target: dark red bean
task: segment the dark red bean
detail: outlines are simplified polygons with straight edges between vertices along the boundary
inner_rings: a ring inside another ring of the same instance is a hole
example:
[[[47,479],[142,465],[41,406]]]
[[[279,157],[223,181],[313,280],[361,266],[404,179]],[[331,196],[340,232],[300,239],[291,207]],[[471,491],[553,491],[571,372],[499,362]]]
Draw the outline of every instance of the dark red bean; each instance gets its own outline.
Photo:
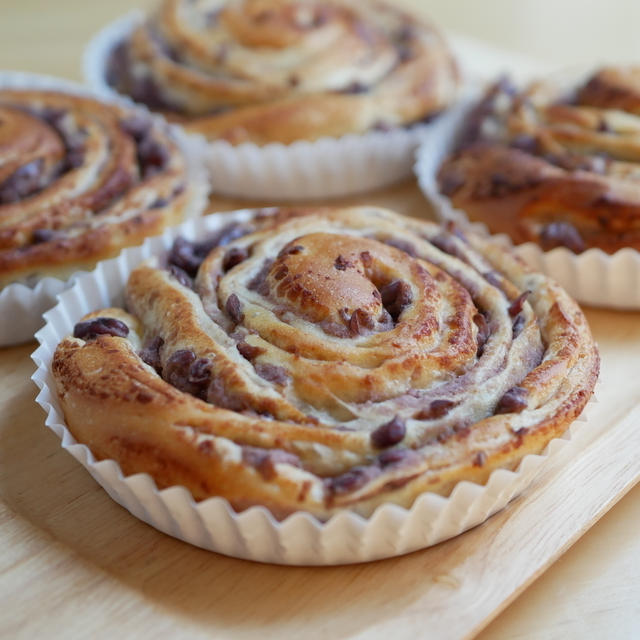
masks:
[[[273,479],[276,475],[275,465],[280,464],[288,464],[297,467],[301,467],[301,463],[300,458],[296,455],[281,449],[275,449],[269,450],[258,447],[244,445],[242,448],[242,458],[245,463],[256,468],[263,477],[267,480]]]
[[[483,276],[487,281],[490,284],[494,287],[498,288],[498,289],[502,290],[502,280],[500,274],[494,271],[488,271],[483,274]]]
[[[543,249],[548,250],[558,247],[565,247],[576,253],[581,253],[586,249],[586,245],[578,230],[571,224],[564,222],[554,222],[545,226],[542,230],[540,236],[540,242]]]
[[[253,229],[248,223],[230,223],[224,227],[218,232],[204,241],[196,244],[196,250],[198,255],[207,256],[211,250],[219,246],[226,246],[231,242],[250,233]]]
[[[346,259],[342,255],[338,255],[334,262],[335,269],[343,271],[349,267],[353,266],[353,263]]]
[[[331,494],[338,495],[342,495],[351,493],[361,488],[380,474],[381,470],[376,466],[363,467],[365,466],[359,466],[353,468],[346,472],[338,476],[326,479],[326,485]]]
[[[456,402],[444,399],[437,399],[430,403],[429,407],[422,409],[415,414],[414,418],[420,420],[433,420],[444,416],[457,404]]]
[[[211,360],[207,358],[197,358],[194,352],[187,349],[175,351],[168,359],[165,364],[163,374],[164,379],[170,384],[180,390],[203,399],[206,395],[207,389],[211,380],[212,366]]]
[[[169,202],[168,198],[157,197],[149,206],[150,209],[158,209],[166,206]]]
[[[191,288],[193,287],[193,281],[191,277],[184,270],[174,264],[170,264],[168,269],[169,273],[181,284],[186,287]]]
[[[6,204],[19,201],[28,196],[34,193],[41,188],[42,173],[44,165],[44,160],[40,157],[23,165],[17,169],[0,184],[0,204]]]
[[[369,86],[361,82],[354,81],[339,91],[339,93],[350,94],[358,94],[367,93],[369,90]]]
[[[147,364],[152,367],[160,374],[162,370],[162,364],[160,351],[165,343],[162,337],[157,336],[146,342],[139,354],[142,360]]]
[[[326,334],[334,336],[340,338],[345,338],[350,337],[350,330],[345,325],[338,323],[329,321],[325,321],[320,324],[322,329]]]
[[[278,385],[285,385],[289,380],[290,376],[284,367],[266,363],[255,364],[255,371],[259,376],[268,381]]]
[[[90,340],[102,335],[108,335],[116,337],[126,337],[129,333],[129,327],[123,322],[114,318],[103,317],[93,318],[93,319],[76,324],[74,328],[74,337],[86,340]]]
[[[267,258],[263,263],[261,267],[248,283],[247,288],[252,291],[255,291],[261,295],[267,295],[269,291],[269,287],[266,278],[270,271],[274,261]]]
[[[189,370],[189,374],[188,378],[190,383],[200,386],[208,384],[211,376],[212,362],[207,358],[199,358],[193,362]]]
[[[524,152],[535,155],[539,153],[540,147],[536,137],[528,134],[519,134],[510,141],[510,146]]]
[[[239,299],[237,295],[233,292],[227,299],[225,306],[226,311],[229,316],[234,323],[240,324],[244,318],[244,314],[242,311],[242,304]]]
[[[520,314],[515,319],[513,323],[512,328],[513,338],[516,338],[521,332],[525,324],[525,320],[524,316]]]
[[[178,389],[186,391],[188,386],[189,369],[197,358],[193,351],[186,349],[176,351],[170,355],[166,362],[163,373],[164,379],[170,384]]]
[[[509,307],[509,313],[512,318],[518,315],[522,311],[524,304],[526,300],[531,293],[531,290],[526,290],[521,294],[513,301]]]
[[[413,294],[410,286],[405,280],[396,280],[381,288],[380,292],[383,305],[396,323],[405,308],[410,305],[413,300]]]
[[[144,104],[153,110],[158,110],[176,112],[180,110],[178,105],[172,103],[167,99],[159,85],[149,75],[137,78],[131,78],[130,87],[130,93],[133,100]],[[127,75],[126,72],[115,75],[121,77]],[[113,85],[119,82],[117,80]]]
[[[365,251],[360,253],[360,258],[362,262],[364,267],[367,268],[371,267],[372,263],[373,263],[373,259],[370,252],[369,251]]]
[[[457,241],[449,233],[441,233],[430,239],[431,244],[432,244],[442,251],[464,261],[465,257],[463,250],[458,245]]]
[[[287,245],[279,252],[278,257],[280,258],[289,255],[293,255],[301,253],[305,248],[301,245]]]
[[[486,454],[482,451],[480,451],[476,453],[477,454],[473,457],[472,464],[475,467],[483,467],[486,462],[487,458]]]
[[[352,336],[361,335],[368,330],[372,330],[376,324],[373,319],[364,309],[356,309],[352,314],[349,320],[349,330]]]
[[[136,114],[120,121],[120,127],[126,134],[131,136],[138,142],[142,141],[150,133],[151,127],[151,120],[141,114]]]
[[[55,238],[57,234],[54,230],[50,229],[42,228],[44,229],[34,229],[32,236],[32,244],[38,244],[51,241]]]
[[[234,223],[225,227],[217,233],[206,240],[202,242],[192,242],[183,237],[176,238],[168,255],[167,260],[169,264],[174,264],[182,269],[191,277],[195,277],[200,266],[204,260],[213,249],[219,246],[224,246],[236,239],[252,231],[250,227]]]
[[[243,340],[237,343],[236,347],[240,354],[247,360],[252,361],[260,355],[266,351],[259,347],[253,346]]]
[[[484,351],[484,347],[490,335],[490,329],[487,321],[485,317],[482,313],[478,313],[473,316],[473,321],[476,325],[478,330],[476,338],[477,344],[477,356],[480,357]]]
[[[162,171],[168,163],[169,159],[169,154],[167,149],[160,143],[148,135],[138,144],[138,160],[140,165],[143,178],[148,178]]]
[[[247,249],[243,247],[233,247],[228,250],[223,259],[222,266],[224,271],[227,272],[234,267],[241,263],[247,259],[249,254]]]
[[[65,159],[65,170],[70,170],[75,169],[81,166],[84,162],[85,150],[84,144],[78,144],[80,145],[70,146],[67,149]]]
[[[174,242],[167,258],[170,265],[174,265],[180,268],[190,276],[194,278],[203,260],[203,256],[199,255],[196,244],[182,237],[177,237]]]
[[[528,407],[528,392],[526,389],[519,386],[515,386],[508,390],[499,401],[494,412],[495,414],[514,413],[519,413]]]
[[[417,461],[418,457],[414,451],[407,449],[390,449],[383,452],[378,456],[378,462],[382,468],[392,465],[411,462],[412,461]]]
[[[406,426],[404,421],[396,415],[393,419],[377,428],[376,430],[371,433],[371,441],[374,447],[379,448],[387,448],[396,444],[403,440],[406,434]]]
[[[242,398],[228,391],[225,387],[223,382],[218,378],[214,378],[209,385],[206,395],[206,401],[218,407],[227,409],[233,411],[242,411],[247,409],[247,405]]]

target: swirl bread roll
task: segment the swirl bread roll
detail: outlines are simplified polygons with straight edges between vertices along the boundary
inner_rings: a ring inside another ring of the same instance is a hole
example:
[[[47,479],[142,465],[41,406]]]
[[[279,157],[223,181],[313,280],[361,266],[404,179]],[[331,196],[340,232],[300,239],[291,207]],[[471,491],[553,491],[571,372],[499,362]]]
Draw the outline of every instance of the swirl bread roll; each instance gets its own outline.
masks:
[[[0,288],[16,282],[33,284],[45,275],[65,279],[77,270],[91,267],[99,260],[117,254],[123,247],[141,243],[145,237],[158,234],[167,226],[181,221],[195,205],[195,194],[201,195],[202,189],[189,174],[186,158],[169,128],[135,109],[102,102],[86,96],[56,90],[0,88]]]
[[[429,25],[387,3],[371,0],[229,0],[163,0],[155,13],[114,50],[107,68],[107,81],[115,89],[183,124],[188,131],[200,133],[210,139],[224,139],[233,144],[307,141],[399,127],[423,121],[447,107],[453,101],[458,82],[457,72],[451,53],[438,33]]]
[[[516,244],[533,241],[546,251],[562,245],[577,254],[595,246],[610,255],[625,247],[640,250],[640,70],[636,68],[603,68],[575,88],[548,81],[536,82],[520,91],[504,78],[490,88],[469,118],[458,142],[458,148],[442,164],[438,176],[439,190],[472,220],[484,222],[493,233],[507,233]]]
[[[515,468],[525,454],[539,452],[578,416],[591,395],[598,374],[599,356],[582,312],[560,287],[544,276],[529,271],[512,255],[488,240],[372,207],[338,210],[282,211],[272,217],[257,213],[247,224],[235,224],[196,244],[178,238],[167,257],[139,265],[130,275],[125,294],[127,309],[107,308],[87,315],[57,347],[51,368],[65,419],[76,440],[86,444],[98,459],[116,459],[125,474],[148,472],[159,486],[185,485],[197,500],[222,495],[237,510],[265,504],[278,519],[301,509],[324,519],[345,507],[367,517],[381,503],[392,502],[407,507],[425,490],[447,495],[461,479],[483,483],[496,467]]]

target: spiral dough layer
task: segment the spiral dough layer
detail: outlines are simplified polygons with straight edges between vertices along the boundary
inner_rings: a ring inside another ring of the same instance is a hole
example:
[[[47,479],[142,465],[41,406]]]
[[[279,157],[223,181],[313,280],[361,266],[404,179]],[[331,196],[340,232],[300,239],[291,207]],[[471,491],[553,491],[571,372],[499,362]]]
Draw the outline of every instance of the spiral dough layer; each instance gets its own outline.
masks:
[[[127,310],[112,308],[90,313],[58,347],[53,362],[54,377],[69,429],[99,457],[117,459],[126,474],[148,471],[160,487],[184,484],[198,500],[223,495],[237,509],[263,503],[279,518],[302,509],[324,518],[345,506],[367,516],[383,501],[408,506],[425,490],[447,495],[459,480],[483,482],[496,467],[514,468],[525,454],[541,451],[549,440],[562,433],[587,403],[598,375],[599,357],[583,314],[563,290],[545,276],[529,272],[515,257],[487,240],[373,208],[318,211],[282,211],[274,215],[256,213],[248,223],[227,225],[214,238],[195,244],[179,238],[166,259],[144,264],[132,271],[126,290]]]
[[[107,70],[107,81],[118,90],[211,139],[225,139],[232,143],[252,142],[260,145],[272,142],[288,143],[301,139],[308,140],[406,125],[426,119],[451,104],[457,85],[457,70],[445,42],[432,27],[384,2],[355,0],[231,0],[164,0],[154,14],[113,51]]]
[[[166,129],[133,110],[103,103],[86,97],[51,91],[0,89],[0,287],[13,282],[32,282],[45,275],[66,277],[78,269],[90,267],[98,260],[115,254],[123,247],[140,243],[144,237],[157,234],[166,226],[181,220],[192,195],[184,156]]]
[[[467,122],[456,152],[443,163],[438,176],[441,191],[473,220],[485,222],[493,233],[508,233],[516,243],[535,241],[546,251],[563,245],[577,254],[593,246],[611,254],[627,246],[640,251],[640,68],[605,68],[595,73],[582,85],[570,89],[551,82],[536,82],[520,92],[506,78],[490,88]]]

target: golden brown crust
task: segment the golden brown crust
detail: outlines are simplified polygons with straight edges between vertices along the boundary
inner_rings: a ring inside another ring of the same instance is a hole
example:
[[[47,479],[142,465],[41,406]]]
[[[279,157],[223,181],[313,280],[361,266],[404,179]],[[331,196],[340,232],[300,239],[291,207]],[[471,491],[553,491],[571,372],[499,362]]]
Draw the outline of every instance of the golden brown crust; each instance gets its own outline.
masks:
[[[544,276],[530,272],[511,254],[485,240],[381,210],[364,207],[274,218],[257,217],[243,230],[228,228],[217,238],[236,238],[210,251],[192,281],[185,272],[199,247],[178,242],[168,257],[169,271],[150,262],[132,272],[126,291],[128,311],[107,308],[89,315],[55,350],[53,372],[65,418],[72,433],[98,457],[118,460],[125,473],[149,472],[161,488],[182,483],[199,500],[214,495],[224,496],[238,509],[264,503],[279,517],[303,509],[324,518],[344,507],[368,516],[383,501],[409,506],[422,491],[446,494],[462,479],[484,482],[495,467],[514,468],[525,454],[540,452],[550,439],[562,433],[588,402],[598,374],[599,356],[582,312],[561,288]]]
[[[184,155],[167,129],[134,110],[67,93],[50,91],[5,89],[0,91],[0,255],[0,288],[12,282],[31,282],[45,275],[66,277],[78,269],[91,267],[99,260],[114,255],[123,247],[138,244],[146,237],[160,233],[166,226],[181,221],[193,195]]]
[[[227,3],[214,11],[208,5],[180,0],[162,0],[159,9],[114,52],[108,75],[112,86],[211,139],[224,139],[234,144],[252,142],[261,145],[271,142],[287,143],[410,124],[424,119],[449,106],[457,88],[457,72],[451,53],[438,33],[429,25],[384,2],[332,0],[298,3],[275,0],[246,0]]]
[[[572,94],[549,83],[535,83],[519,92],[505,80],[491,87],[468,121],[458,149],[440,167],[438,178],[441,191],[450,198],[454,206],[465,211],[471,220],[484,222],[493,233],[507,233],[517,243],[532,241],[547,249],[564,246],[577,253],[594,246],[611,254],[624,247],[640,249],[640,147],[637,140],[640,129],[640,70],[632,69],[604,69],[594,74],[587,83]]]

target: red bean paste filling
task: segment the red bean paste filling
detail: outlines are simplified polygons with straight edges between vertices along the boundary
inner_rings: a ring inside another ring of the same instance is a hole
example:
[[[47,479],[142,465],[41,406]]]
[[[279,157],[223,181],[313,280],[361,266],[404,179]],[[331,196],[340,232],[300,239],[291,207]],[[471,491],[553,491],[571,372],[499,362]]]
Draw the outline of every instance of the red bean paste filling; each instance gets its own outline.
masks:
[[[43,159],[36,159],[22,166],[0,184],[0,205],[19,201],[25,198],[36,195],[65,173],[78,168],[83,164],[85,153],[86,129],[71,129],[66,117],[70,113],[66,110],[49,108],[42,109],[24,108],[27,112],[46,121],[59,135],[65,146],[65,158],[52,173],[45,175]],[[132,137],[136,144],[137,161],[141,178],[147,179],[164,170],[169,162],[169,153],[165,146],[154,138],[150,119],[138,114],[121,121],[120,126],[125,134]],[[115,170],[106,182],[93,192],[85,204],[95,214],[99,214],[125,193],[132,185],[132,178],[127,172]],[[33,245],[52,241],[64,235],[64,231],[47,228],[40,228],[33,231],[31,241]],[[170,199],[179,195],[184,189],[184,185],[180,185],[169,198],[159,198],[151,204],[149,208],[160,208],[169,203]]]
[[[511,148],[528,155],[534,156],[570,173],[581,171],[605,176],[613,159],[605,151],[588,156],[576,151],[563,150],[558,152],[549,150],[538,137],[528,134],[519,134],[507,142]],[[528,97],[518,94],[518,90],[508,77],[503,77],[496,83],[470,113],[455,145],[455,152],[460,152],[476,145],[491,144],[483,133],[483,124],[486,120],[499,119],[496,108],[496,102],[502,96],[506,95],[514,99],[526,101]],[[559,220],[542,226],[538,240],[543,249],[547,251],[559,247],[564,247],[575,253],[581,253],[588,248],[578,229],[568,221]],[[500,197],[539,184],[537,180],[525,183],[518,183],[511,176],[495,173],[486,181],[482,182],[474,196],[479,197]],[[464,174],[452,169],[445,172],[440,181],[439,188],[444,195],[451,197],[465,184]],[[559,100],[558,104],[580,105],[577,93]],[[603,119],[598,130],[605,133],[611,131]],[[604,219],[599,221],[605,229],[609,220]]]
[[[212,250],[220,246],[225,246],[231,242],[253,231],[253,227],[246,223],[231,223],[204,241],[194,242],[180,236],[175,239],[167,257],[167,270],[184,286],[192,287],[193,281],[201,265]],[[232,257],[228,259],[226,255],[223,262],[226,266],[227,271],[237,265],[249,255],[243,251],[231,249],[230,252],[234,252]]]
[[[192,350],[182,349],[171,354],[162,366],[164,342],[160,336],[148,338],[139,354],[141,358],[169,383],[178,389],[217,406],[239,412],[254,413],[242,400],[226,390],[221,380],[213,377],[213,362],[208,358],[199,358]],[[372,431],[369,437],[373,448],[383,450],[369,464],[352,468],[342,474],[322,479],[330,499],[356,491],[376,478],[385,470],[415,465],[421,460],[415,451],[400,446],[406,434],[406,420],[398,414]],[[177,279],[185,277],[190,285],[202,262],[213,248],[225,245],[251,231],[250,225],[233,223],[203,242],[195,243],[178,237],[168,255],[168,268]],[[408,407],[414,402],[418,406],[412,418],[425,421],[444,419],[461,401],[456,397],[465,384],[462,379],[440,386],[437,391],[446,397],[426,399],[416,392],[407,394]],[[276,475],[275,465],[284,463],[299,467],[302,461],[294,454],[281,449],[269,449],[242,445],[243,462],[253,466],[268,481]],[[257,374],[275,385],[284,386],[291,380],[286,369],[276,365],[254,362],[265,350],[246,343],[243,329],[232,332],[239,354],[253,364]],[[394,323],[412,300],[411,288],[406,281],[396,280],[380,287],[380,297],[390,318]],[[78,337],[86,336],[91,339],[104,334],[126,336],[128,332],[126,325],[114,319],[99,318],[75,326]],[[497,402],[494,413],[519,413],[527,408],[528,391],[515,384]],[[514,338],[524,327],[523,307],[530,292],[525,291],[509,302],[509,313],[513,320]],[[486,312],[479,311],[472,319],[477,328],[478,357],[480,357],[491,332]],[[231,247],[222,259],[223,271],[228,271],[248,258],[249,250],[239,247]],[[470,423],[458,420],[441,429],[432,439],[441,442],[469,430]],[[266,277],[274,261],[267,259],[249,284],[249,288],[268,295]],[[243,317],[242,305],[237,295],[231,294],[225,303],[225,311],[234,324],[241,324]],[[360,324],[367,326],[370,320],[355,312],[344,320],[350,335],[357,331]],[[392,239],[387,242],[411,255],[416,256],[415,247],[408,242]],[[484,278],[503,292],[501,274],[487,271]],[[352,267],[342,256],[337,256],[333,264],[337,271]],[[281,255],[305,251],[302,245],[290,244],[281,251]],[[415,476],[409,476],[388,484],[387,489],[400,488]],[[483,466],[487,456],[480,451],[474,459],[474,465]],[[461,253],[460,247],[455,242],[445,245],[452,252]],[[522,438],[526,432],[525,428],[516,434]]]
[[[11,105],[11,107],[43,120],[57,132],[65,147],[65,158],[51,171],[46,172],[43,158],[37,158],[19,167],[0,184],[0,205],[18,202],[28,197],[36,195],[42,191],[61,175],[82,165],[84,157],[84,145],[86,137],[86,131],[82,129],[71,131],[64,123],[67,110],[47,108],[41,109],[22,107]]]
[[[102,336],[128,337],[129,329],[127,325],[121,321],[114,318],[103,317],[99,317],[78,323],[74,327],[73,337],[85,340],[92,340]]]

